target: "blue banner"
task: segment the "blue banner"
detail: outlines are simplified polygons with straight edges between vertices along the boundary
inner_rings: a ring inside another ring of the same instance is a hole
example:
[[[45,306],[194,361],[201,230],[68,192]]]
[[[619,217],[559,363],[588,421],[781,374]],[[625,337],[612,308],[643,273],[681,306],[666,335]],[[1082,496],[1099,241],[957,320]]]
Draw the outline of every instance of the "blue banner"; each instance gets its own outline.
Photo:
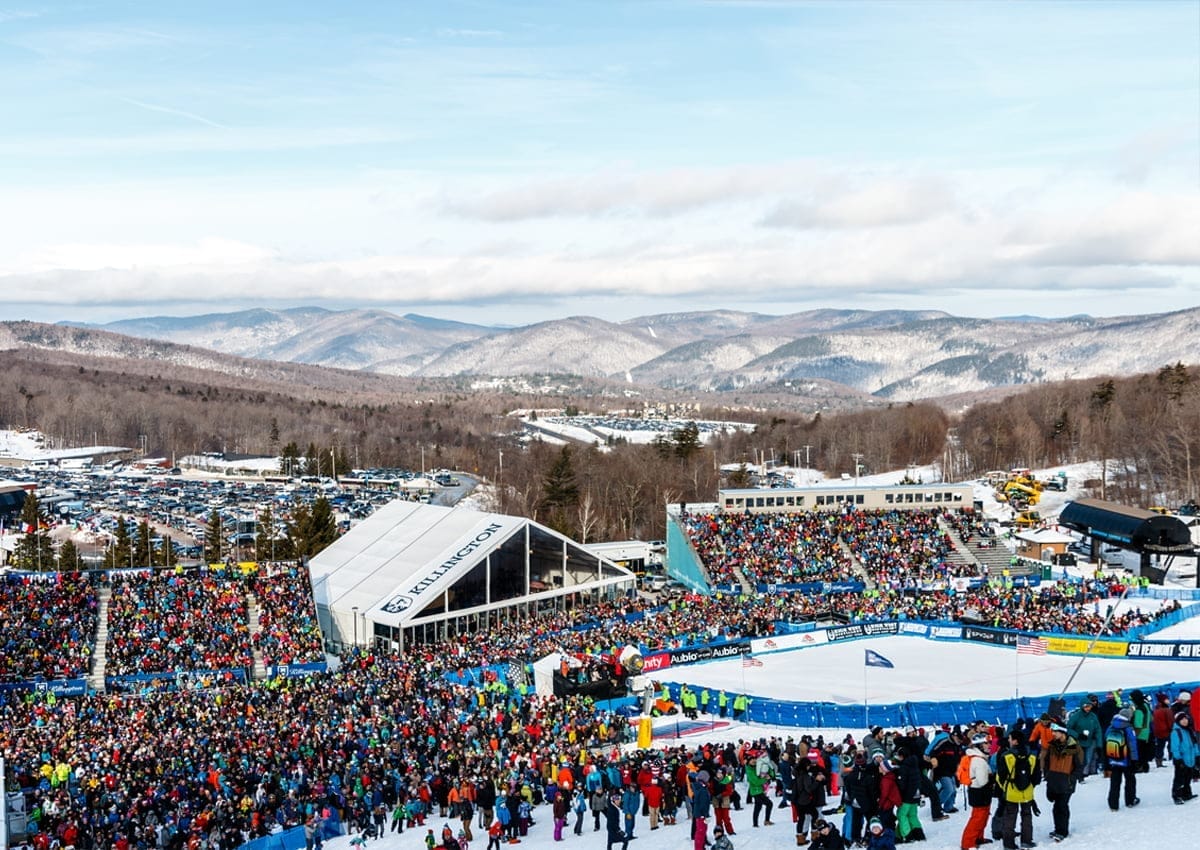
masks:
[[[22,693],[30,691],[48,692],[60,697],[72,697],[85,695],[87,691],[87,684],[86,679],[79,679],[37,680],[6,683],[0,683],[0,692]]]
[[[269,678],[304,678],[316,674],[323,674],[328,671],[326,662],[310,662],[312,663],[271,665],[267,666],[267,674]]]

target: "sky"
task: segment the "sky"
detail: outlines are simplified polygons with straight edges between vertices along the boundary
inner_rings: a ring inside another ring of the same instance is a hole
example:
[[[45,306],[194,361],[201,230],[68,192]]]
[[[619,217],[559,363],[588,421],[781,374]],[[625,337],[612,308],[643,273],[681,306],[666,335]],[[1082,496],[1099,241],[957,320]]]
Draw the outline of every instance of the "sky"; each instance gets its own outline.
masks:
[[[817,308],[936,309],[971,316],[1151,313],[1200,306],[1200,2],[797,2],[754,0],[297,2],[0,2],[0,318],[95,320],[304,305],[378,308],[480,322],[517,324],[577,314],[616,320],[652,313],[723,308],[779,314]]]

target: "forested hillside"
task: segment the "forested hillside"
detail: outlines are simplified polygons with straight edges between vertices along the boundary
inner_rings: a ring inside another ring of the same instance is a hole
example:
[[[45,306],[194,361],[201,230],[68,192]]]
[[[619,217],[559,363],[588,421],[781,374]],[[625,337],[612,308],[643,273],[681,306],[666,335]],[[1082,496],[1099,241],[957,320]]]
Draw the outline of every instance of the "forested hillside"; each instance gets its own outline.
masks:
[[[546,521],[585,540],[662,536],[664,503],[712,501],[719,482],[719,465],[755,462],[760,457],[808,463],[832,476],[853,472],[856,454],[867,472],[940,462],[956,480],[1015,466],[1043,467],[1108,457],[1107,496],[1139,504],[1182,501],[1196,496],[1193,460],[1200,461],[1200,385],[1187,365],[1177,364],[1148,375],[1039,385],[1018,390],[1002,400],[980,401],[957,415],[932,402],[902,403],[852,413],[801,415],[714,407],[701,416],[755,422],[756,430],[724,436],[704,446],[683,433],[658,445],[555,446],[522,440],[520,420],[508,413],[516,408],[562,409],[561,397],[443,391],[410,383],[314,389],[309,382],[218,373],[169,364],[27,350],[0,351],[0,425],[38,427],[62,445],[107,444],[137,446],[145,434],[148,453],[166,456],[204,451],[279,453],[288,443],[335,450],[355,466],[437,466],[463,470],[499,482],[496,508]],[[601,402],[577,400],[571,405],[601,413]]]

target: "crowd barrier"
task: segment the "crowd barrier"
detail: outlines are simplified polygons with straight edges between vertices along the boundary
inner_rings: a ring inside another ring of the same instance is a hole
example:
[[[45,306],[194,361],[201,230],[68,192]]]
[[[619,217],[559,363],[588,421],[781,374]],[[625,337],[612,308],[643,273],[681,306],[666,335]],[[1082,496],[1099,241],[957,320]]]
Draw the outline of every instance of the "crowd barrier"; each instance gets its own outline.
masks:
[[[299,850],[306,846],[305,831],[303,825],[287,829],[248,841],[240,846],[239,850]],[[335,810],[330,810],[329,816],[324,819],[321,832],[323,841],[342,835],[343,829],[340,819]]]
[[[754,697],[750,702],[745,720],[766,724],[810,728],[866,729],[875,724],[890,728],[939,725],[943,723],[964,724],[980,719],[999,725],[1009,725],[1022,718],[1037,717],[1049,709],[1049,700],[1058,698],[1058,693],[1001,700],[969,700],[938,702],[910,702],[866,705],[860,704],[847,705],[824,702],[797,702]],[[1200,681],[1136,685],[1148,694],[1162,691],[1173,694],[1200,686]],[[1063,695],[1068,709],[1075,708],[1088,694],[1085,690]]]

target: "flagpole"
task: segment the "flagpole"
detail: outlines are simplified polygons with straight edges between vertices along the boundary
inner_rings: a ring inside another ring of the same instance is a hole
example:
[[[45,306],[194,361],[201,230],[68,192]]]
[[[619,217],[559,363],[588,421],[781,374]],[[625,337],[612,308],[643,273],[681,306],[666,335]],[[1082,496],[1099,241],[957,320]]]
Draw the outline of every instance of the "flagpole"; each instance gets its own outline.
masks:
[[[868,666],[865,662],[865,657],[863,666],[864,674],[863,678],[864,680],[863,700],[864,710],[864,725],[866,729],[870,730],[869,717],[868,692],[867,674]]]
[[[1020,698],[1019,693],[1019,670],[1020,648],[1014,643],[1015,660],[1014,671],[1014,699],[1018,702]],[[1018,643],[1020,639],[1019,634],[1017,637]]]

